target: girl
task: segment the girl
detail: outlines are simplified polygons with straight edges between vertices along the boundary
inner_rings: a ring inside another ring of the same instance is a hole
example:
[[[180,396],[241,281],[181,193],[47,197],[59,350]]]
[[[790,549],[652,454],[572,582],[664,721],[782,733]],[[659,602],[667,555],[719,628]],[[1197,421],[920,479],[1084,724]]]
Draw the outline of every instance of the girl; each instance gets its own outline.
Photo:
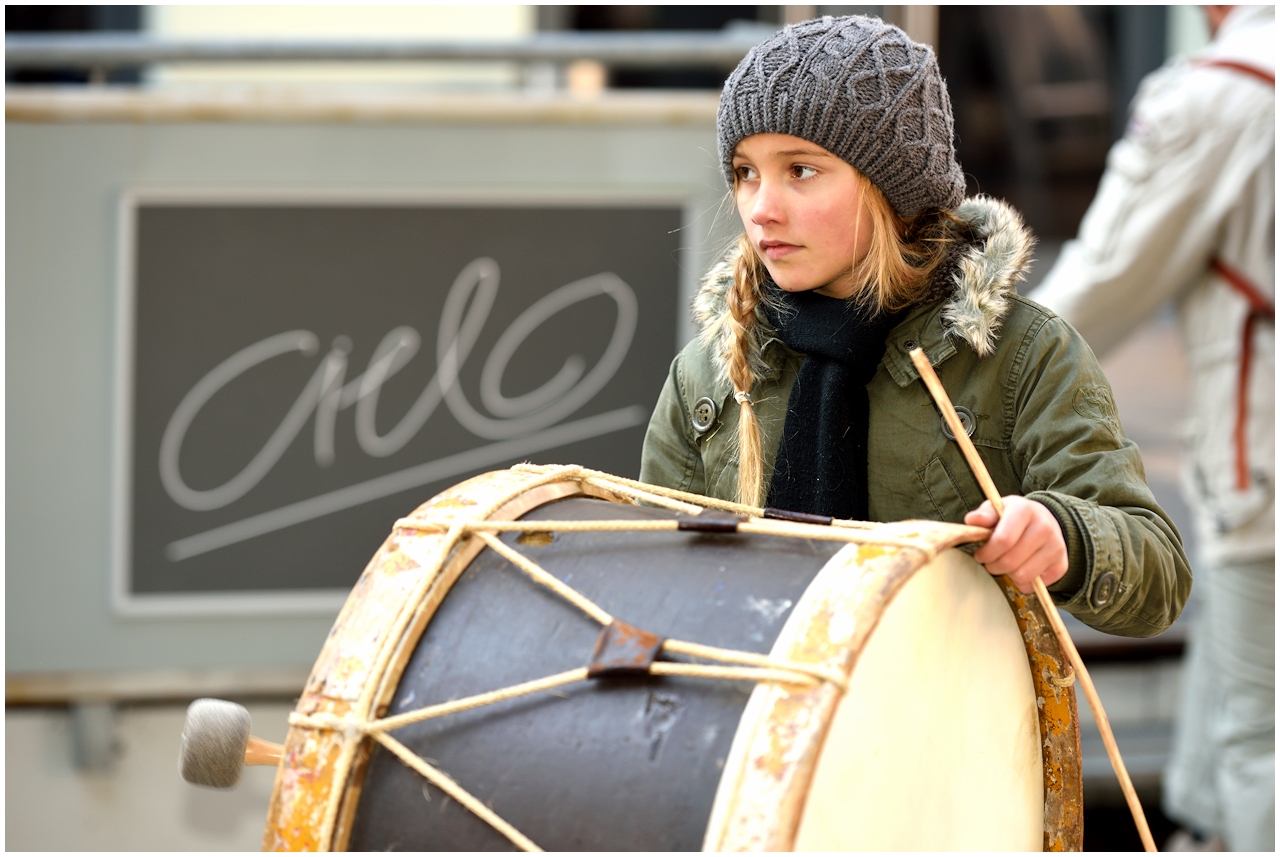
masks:
[[[964,199],[964,177],[955,158],[950,102],[931,50],[873,17],[827,17],[787,27],[749,53],[726,82],[717,116],[719,155],[745,230],[735,246],[706,276],[693,308],[702,333],[677,356],[647,431],[640,475],[645,482],[755,505],[861,520],[936,519],[996,528],[974,557],[993,574],[1008,574],[1024,593],[1040,576],[1063,607],[1097,629],[1132,636],[1157,635],[1176,619],[1190,589],[1191,576],[1176,530],[1150,494],[1137,448],[1122,432],[1106,380],[1087,345],[1066,323],[1016,294],[1034,242],[1011,207],[986,197]],[[1006,515],[996,520],[907,355],[918,344],[935,366],[1005,500]]]

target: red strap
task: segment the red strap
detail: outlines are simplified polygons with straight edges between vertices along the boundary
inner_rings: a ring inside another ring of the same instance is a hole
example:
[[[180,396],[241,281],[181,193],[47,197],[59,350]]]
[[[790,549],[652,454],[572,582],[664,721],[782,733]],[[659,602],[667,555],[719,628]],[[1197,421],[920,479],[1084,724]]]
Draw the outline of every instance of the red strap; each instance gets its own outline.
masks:
[[[1195,61],[1196,65],[1202,67],[1215,67],[1233,70],[1256,78],[1270,85],[1274,88],[1275,84],[1275,78],[1274,71],[1239,61],[1224,59],[1207,59]]]
[[[1242,274],[1225,263],[1218,257],[1213,257],[1210,262],[1210,268],[1221,277],[1235,291],[1245,298],[1251,308],[1251,314],[1263,316],[1274,322],[1275,309],[1272,300],[1268,298],[1252,283]]]
[[[1237,382],[1236,421],[1233,440],[1236,448],[1236,479],[1237,489],[1243,491],[1249,487],[1250,480],[1247,456],[1248,384],[1252,361],[1252,346],[1253,332],[1259,319],[1274,323],[1275,305],[1252,283],[1240,273],[1227,265],[1217,256],[1210,261],[1210,268],[1249,303],[1250,311],[1245,320],[1242,332],[1240,366]]]
[[[1215,257],[1210,262],[1210,268],[1247,301],[1250,311],[1245,320],[1242,331],[1240,369],[1237,381],[1237,401],[1234,440],[1236,451],[1236,481],[1238,490],[1245,491],[1249,486],[1247,451],[1248,384],[1252,361],[1252,342],[1254,329],[1258,320],[1266,320],[1274,324],[1275,304],[1244,276]],[[1239,61],[1227,59],[1203,59],[1195,62],[1196,66],[1223,68],[1250,76],[1275,88],[1274,71]]]

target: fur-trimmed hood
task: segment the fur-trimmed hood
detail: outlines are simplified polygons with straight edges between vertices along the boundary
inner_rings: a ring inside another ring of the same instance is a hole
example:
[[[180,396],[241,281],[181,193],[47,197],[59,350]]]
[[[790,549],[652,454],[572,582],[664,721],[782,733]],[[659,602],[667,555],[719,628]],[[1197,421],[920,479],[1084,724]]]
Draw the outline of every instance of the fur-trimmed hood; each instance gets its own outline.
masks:
[[[1009,311],[1009,296],[1015,293],[1017,283],[1024,278],[1035,240],[1017,212],[1006,203],[989,197],[979,196],[966,199],[953,213],[968,225],[974,237],[973,243],[961,253],[952,273],[955,289],[945,301],[941,316],[946,336],[966,341],[980,357],[994,351],[1002,322]],[[733,269],[739,253],[736,246],[708,272],[693,303],[693,316],[703,339],[721,359],[720,374],[727,379],[727,356],[732,344],[733,332],[728,320],[727,293],[733,281]],[[774,334],[761,309],[757,309],[758,323],[751,332],[750,361],[758,378],[768,369],[763,357],[764,346]]]

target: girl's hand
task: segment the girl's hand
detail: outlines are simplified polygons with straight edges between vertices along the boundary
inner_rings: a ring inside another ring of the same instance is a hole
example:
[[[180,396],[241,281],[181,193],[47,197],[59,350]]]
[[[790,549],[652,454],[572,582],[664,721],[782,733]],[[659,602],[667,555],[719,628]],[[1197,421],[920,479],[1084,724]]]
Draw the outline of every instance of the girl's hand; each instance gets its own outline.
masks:
[[[1012,494],[1003,498],[1004,516],[998,518],[989,500],[967,514],[964,521],[966,525],[994,528],[991,538],[974,555],[975,560],[984,565],[992,575],[1008,575],[1020,592],[1032,592],[1034,579],[1038,577],[1048,586],[1060,579],[1068,569],[1067,553],[1063,534],[1056,518],[1043,504]]]

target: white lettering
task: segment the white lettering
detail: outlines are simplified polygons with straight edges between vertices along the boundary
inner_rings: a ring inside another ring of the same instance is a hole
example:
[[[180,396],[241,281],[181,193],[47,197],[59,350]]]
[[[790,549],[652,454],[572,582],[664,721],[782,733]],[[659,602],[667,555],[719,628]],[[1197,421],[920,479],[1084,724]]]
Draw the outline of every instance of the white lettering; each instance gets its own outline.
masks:
[[[161,481],[170,497],[182,507],[195,511],[208,511],[228,505],[246,494],[269,472],[296,436],[315,407],[327,365],[322,364],[265,445],[241,472],[218,488],[206,490],[191,489],[182,479],[179,468],[179,455],[185,434],[201,408],[222,388],[249,369],[274,357],[297,350],[309,356],[318,350],[318,338],[311,331],[290,331],[265,339],[238,352],[217,366],[194,386],[178,405],[167,426],[161,441],[159,461]]]
[[[319,466],[328,467],[335,461],[334,439],[338,412],[355,405],[355,435],[361,450],[372,457],[389,457],[411,442],[443,400],[458,423],[480,438],[500,440],[531,434],[556,424],[584,406],[614,377],[629,351],[638,320],[638,306],[633,290],[613,273],[600,273],[558,288],[529,306],[502,334],[483,365],[479,386],[480,400],[493,417],[482,415],[471,405],[457,380],[493,308],[500,279],[499,265],[492,259],[479,257],[459,272],[446,297],[438,330],[436,371],[399,423],[384,435],[377,434],[376,413],[381,387],[410,362],[421,348],[421,336],[410,326],[395,327],[382,338],[363,374],[346,382],[351,341],[346,335],[337,337],[293,405],[264,446],[241,472],[217,489],[193,490],[181,477],[179,462],[183,439],[200,410],[217,392],[248,370],[275,357],[297,351],[309,356],[318,351],[318,339],[312,331],[292,331],[272,336],[237,352],[202,378],[179,403],[163,434],[159,459],[161,481],[167,493],[180,507],[205,512],[226,506],[244,496],[269,473],[315,411],[314,458]],[[542,324],[569,307],[596,296],[609,296],[617,306],[617,314],[611,338],[601,358],[588,373],[582,355],[572,355],[548,382],[531,392],[508,398],[501,393],[501,380],[518,349]]]

